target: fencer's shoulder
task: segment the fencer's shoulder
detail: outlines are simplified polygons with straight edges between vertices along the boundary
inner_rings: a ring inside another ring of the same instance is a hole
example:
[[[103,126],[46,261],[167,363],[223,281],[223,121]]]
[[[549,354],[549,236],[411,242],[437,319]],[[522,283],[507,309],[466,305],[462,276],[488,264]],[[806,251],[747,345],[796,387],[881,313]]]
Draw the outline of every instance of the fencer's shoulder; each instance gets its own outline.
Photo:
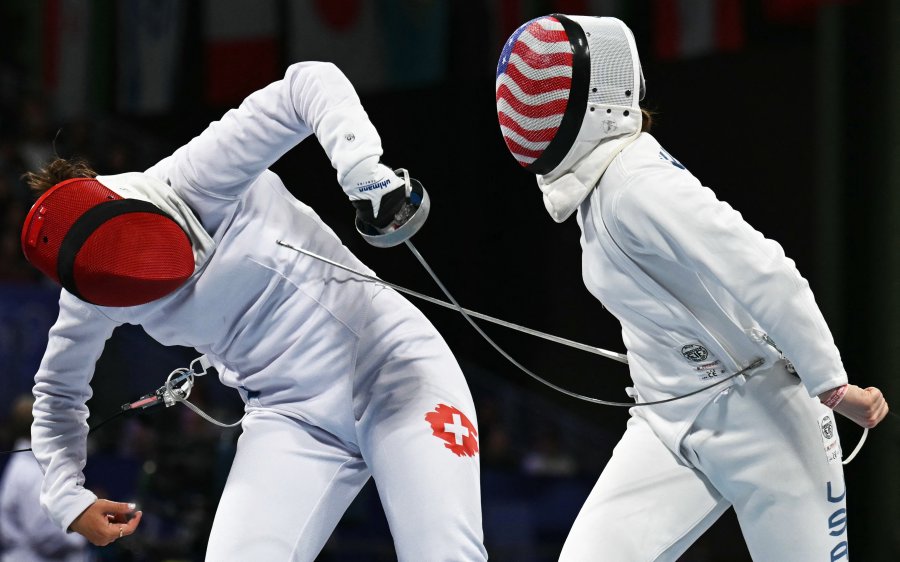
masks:
[[[670,171],[674,162],[676,168],[682,170],[686,169],[677,162],[650,133],[642,132],[639,137],[622,151],[617,162],[623,173],[630,176],[651,171]]]
[[[627,185],[631,188],[640,186],[642,191],[676,183],[687,183],[694,184],[699,182],[684,165],[667,151],[653,136],[645,132],[619,154],[613,166],[620,182]]]
[[[616,212],[627,212],[644,213],[648,208],[658,209],[662,208],[673,209],[685,204],[700,187],[699,181],[651,135],[644,132],[622,152],[611,167],[614,171],[610,176],[607,189],[610,194],[614,194],[613,199]]]

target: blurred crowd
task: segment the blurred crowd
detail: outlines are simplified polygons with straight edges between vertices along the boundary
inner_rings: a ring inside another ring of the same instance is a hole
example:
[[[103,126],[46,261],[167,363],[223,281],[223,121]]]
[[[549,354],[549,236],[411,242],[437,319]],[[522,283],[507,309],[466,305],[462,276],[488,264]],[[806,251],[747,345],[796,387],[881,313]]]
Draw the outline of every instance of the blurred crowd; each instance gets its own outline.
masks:
[[[47,131],[50,125],[45,106],[37,98],[12,95],[8,92],[15,80],[10,70],[0,67],[0,210],[0,281],[11,282],[38,281],[38,273],[27,265],[19,245],[19,234],[23,220],[31,204],[31,199],[26,186],[20,179],[21,174],[35,165],[45,162],[52,154],[52,134]]]

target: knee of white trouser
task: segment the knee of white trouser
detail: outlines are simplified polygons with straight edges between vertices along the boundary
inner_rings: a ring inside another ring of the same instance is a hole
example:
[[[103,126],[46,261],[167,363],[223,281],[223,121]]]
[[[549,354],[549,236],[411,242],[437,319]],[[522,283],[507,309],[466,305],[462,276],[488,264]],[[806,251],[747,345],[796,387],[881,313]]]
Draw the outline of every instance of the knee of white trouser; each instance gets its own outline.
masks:
[[[661,550],[658,543],[637,529],[617,523],[615,519],[611,518],[602,523],[596,522],[590,525],[580,525],[576,522],[566,540],[560,555],[560,562],[584,562],[601,560],[611,562],[630,562],[654,560],[654,550]]]

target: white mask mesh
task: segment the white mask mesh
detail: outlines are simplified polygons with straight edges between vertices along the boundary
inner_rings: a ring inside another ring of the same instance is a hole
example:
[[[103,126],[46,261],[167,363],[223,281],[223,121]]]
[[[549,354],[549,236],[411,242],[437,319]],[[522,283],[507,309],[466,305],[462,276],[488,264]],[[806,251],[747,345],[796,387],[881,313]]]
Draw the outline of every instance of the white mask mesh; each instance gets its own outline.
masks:
[[[639,93],[632,91],[634,86],[634,64],[626,30],[614,20],[603,18],[578,18],[586,34],[591,56],[591,88],[587,98],[589,103],[632,107],[636,105],[636,99]]]

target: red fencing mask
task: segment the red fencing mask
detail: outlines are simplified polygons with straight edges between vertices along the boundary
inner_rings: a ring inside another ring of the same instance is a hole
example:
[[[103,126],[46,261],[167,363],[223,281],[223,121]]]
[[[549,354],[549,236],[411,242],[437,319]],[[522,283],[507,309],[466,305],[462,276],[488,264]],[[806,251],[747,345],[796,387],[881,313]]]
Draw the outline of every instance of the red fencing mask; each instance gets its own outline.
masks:
[[[30,211],[23,226],[21,241],[24,253],[29,262],[81,300],[101,306],[123,307],[144,304],[160,298],[174,291],[193,274],[195,262],[190,239],[183,229],[166,213],[152,203],[138,199],[123,198],[93,178],[75,178],[57,184],[40,197]]]

